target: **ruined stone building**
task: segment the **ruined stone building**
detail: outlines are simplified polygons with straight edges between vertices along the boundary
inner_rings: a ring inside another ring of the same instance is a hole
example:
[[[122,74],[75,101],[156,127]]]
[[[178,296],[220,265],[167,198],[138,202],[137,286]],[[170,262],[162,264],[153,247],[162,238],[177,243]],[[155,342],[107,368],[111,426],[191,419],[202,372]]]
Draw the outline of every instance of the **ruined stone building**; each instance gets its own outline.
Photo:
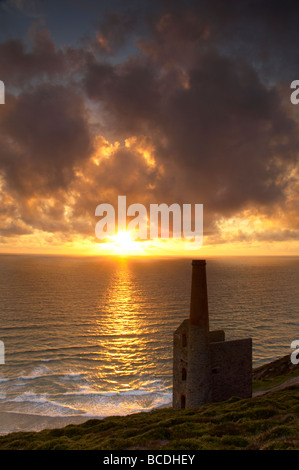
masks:
[[[174,333],[173,354],[173,405],[175,409],[198,407],[206,403],[226,400],[233,396],[244,398],[252,397],[252,338],[225,341],[225,332],[221,330],[209,331],[209,319],[206,274],[206,260],[192,260],[192,277],[190,313],[189,318],[184,320]]]

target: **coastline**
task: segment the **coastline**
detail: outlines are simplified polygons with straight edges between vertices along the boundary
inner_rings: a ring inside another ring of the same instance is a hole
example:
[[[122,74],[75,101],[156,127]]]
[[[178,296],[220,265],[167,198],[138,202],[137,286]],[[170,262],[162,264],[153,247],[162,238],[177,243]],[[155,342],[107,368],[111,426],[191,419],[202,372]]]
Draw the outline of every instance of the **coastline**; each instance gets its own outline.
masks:
[[[15,412],[0,411],[0,421],[1,425],[0,432],[0,436],[7,436],[13,433],[20,432],[39,432],[46,429],[53,430],[63,428],[69,425],[79,425],[90,420],[101,420],[112,416],[94,416],[89,415],[71,416],[50,416],[31,414],[26,414]],[[299,381],[299,377],[293,377],[292,374],[299,374],[299,364],[295,365],[290,362],[290,356],[288,355],[258,367],[254,368],[252,373],[253,385],[253,392],[252,397],[256,397],[267,394],[268,392],[282,389],[282,388],[297,384]],[[171,408],[171,402],[155,408],[152,410],[144,411],[145,414],[155,410]],[[113,416],[115,418],[120,418],[130,415],[125,415]]]
[[[299,450],[298,416],[299,384],[268,392],[261,396],[245,399],[233,397],[227,401],[207,404],[197,408],[182,410],[167,408],[154,409],[150,412],[141,412],[125,416],[112,416],[101,419],[91,419],[81,424],[66,426],[62,428],[48,429],[37,432],[16,432],[0,437],[0,450],[38,450],[115,451],[159,451],[230,450]]]

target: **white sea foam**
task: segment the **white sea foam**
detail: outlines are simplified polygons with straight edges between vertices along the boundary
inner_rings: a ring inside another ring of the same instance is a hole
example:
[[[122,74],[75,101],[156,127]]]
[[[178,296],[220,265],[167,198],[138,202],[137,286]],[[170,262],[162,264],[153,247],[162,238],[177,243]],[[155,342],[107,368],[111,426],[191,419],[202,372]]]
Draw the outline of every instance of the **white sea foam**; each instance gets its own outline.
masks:
[[[123,415],[125,414],[148,410],[168,404],[171,400],[171,394],[165,394],[131,394],[125,395],[120,393],[116,394],[91,393],[75,394],[70,393],[58,396],[38,395],[31,392],[26,392],[5,402],[6,405],[14,404],[14,411],[18,413],[33,414],[56,417],[63,417],[81,414],[93,416],[108,416],[112,414]],[[11,407],[6,406],[4,410],[11,411]]]

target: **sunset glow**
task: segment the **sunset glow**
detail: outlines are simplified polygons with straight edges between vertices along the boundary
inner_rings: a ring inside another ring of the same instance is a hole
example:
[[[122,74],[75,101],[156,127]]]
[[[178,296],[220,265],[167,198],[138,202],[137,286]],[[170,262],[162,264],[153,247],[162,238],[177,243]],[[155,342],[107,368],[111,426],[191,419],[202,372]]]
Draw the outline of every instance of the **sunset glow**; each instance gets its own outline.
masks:
[[[124,255],[139,255],[143,253],[142,243],[134,240],[133,239],[130,232],[126,231],[120,231],[112,238],[111,249],[115,251],[115,254]]]
[[[232,5],[228,5],[228,30],[223,33],[223,24],[209,2],[172,7],[170,2],[153,8],[153,23],[148,31],[148,13],[136,4],[131,14],[120,7],[110,16],[100,6],[81,5],[77,28],[60,31],[53,18],[47,24],[49,11],[43,6],[42,21],[35,23],[36,15],[25,14],[22,3],[5,0],[0,7],[8,25],[6,31],[15,31],[14,22],[16,12],[25,24],[16,38],[0,30],[0,79],[5,87],[5,100],[0,106],[0,253],[11,253],[149,256],[230,255],[299,255],[299,178],[298,149],[299,121],[298,106],[290,101],[291,91],[290,85],[296,78],[297,63],[291,61],[294,41],[290,35],[288,55],[274,47],[277,39],[267,19],[258,15],[258,37],[247,39],[245,28],[234,27],[241,21],[254,21],[249,4],[235,11]],[[125,229],[110,239],[99,241],[95,235],[95,208],[100,204],[116,205],[118,195],[126,196],[128,204],[141,203],[147,210],[151,204],[203,204],[203,247],[197,252],[186,250],[185,240],[133,239]],[[62,14],[69,15],[60,3]],[[261,61],[261,43],[265,48]],[[291,13],[285,21],[293,22]],[[272,67],[280,61],[280,68]]]

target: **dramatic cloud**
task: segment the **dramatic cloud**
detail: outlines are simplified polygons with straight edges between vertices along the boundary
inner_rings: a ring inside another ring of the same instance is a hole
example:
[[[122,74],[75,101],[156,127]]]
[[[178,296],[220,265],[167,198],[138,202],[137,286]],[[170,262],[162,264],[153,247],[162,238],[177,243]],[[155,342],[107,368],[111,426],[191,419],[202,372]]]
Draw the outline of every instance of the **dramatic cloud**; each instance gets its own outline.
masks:
[[[30,47],[20,40],[14,39],[8,41],[4,43],[0,44],[0,61],[1,79],[11,87],[14,86],[23,89],[33,82],[35,85],[38,81],[47,80],[56,80],[60,78],[62,80],[70,79],[70,74],[72,73],[82,65],[83,56],[80,49],[77,50],[71,47],[66,47],[62,49],[57,49],[54,41],[50,36],[50,32],[44,29],[38,30],[34,25],[30,31],[28,37],[30,41]]]
[[[0,117],[2,142],[0,160],[2,169],[8,186],[19,194],[23,194],[28,197],[42,193],[50,195],[57,189],[66,188],[73,176],[75,164],[77,165],[88,156],[92,147],[92,143],[87,122],[87,111],[81,96],[72,87],[63,87],[59,85],[44,84],[35,88],[32,92],[21,93],[16,97],[8,96],[7,103]]]
[[[144,4],[133,4],[128,11],[113,10],[113,2],[105,18],[95,19],[95,29],[79,46],[67,45],[58,48],[49,31],[31,28],[30,43],[15,39],[0,43],[0,78],[9,84],[6,105],[0,108],[0,171],[3,196],[0,220],[6,221],[1,230],[3,237],[29,233],[33,230],[68,235],[93,236],[95,207],[101,202],[115,203],[117,195],[124,194],[133,202],[148,204],[156,202],[205,203],[205,231],[212,243],[226,240],[291,240],[297,238],[299,221],[296,205],[298,201],[298,118],[289,100],[291,80],[296,79],[295,68],[298,58],[295,45],[299,35],[296,22],[299,18],[299,9],[292,3],[272,2],[270,10],[266,10],[266,2],[222,2],[213,0],[209,2],[156,2],[150,15]],[[234,224],[250,219],[247,233]],[[262,219],[266,225],[263,232],[258,224]]]

